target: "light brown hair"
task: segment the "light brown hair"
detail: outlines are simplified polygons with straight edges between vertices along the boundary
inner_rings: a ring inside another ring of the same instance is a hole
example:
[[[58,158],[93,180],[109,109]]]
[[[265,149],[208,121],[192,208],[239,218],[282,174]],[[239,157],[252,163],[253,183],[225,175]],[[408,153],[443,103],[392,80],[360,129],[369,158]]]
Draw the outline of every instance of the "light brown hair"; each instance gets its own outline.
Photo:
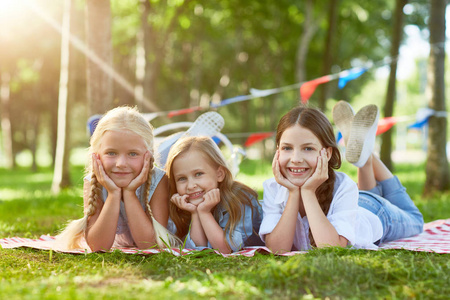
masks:
[[[177,193],[175,180],[173,172],[173,166],[174,162],[180,155],[189,151],[199,151],[208,161],[214,168],[222,167],[225,174],[223,181],[218,183],[218,187],[220,191],[220,202],[212,212],[217,222],[219,221],[218,210],[219,206],[229,213],[229,219],[225,227],[224,232],[229,232],[230,239],[235,228],[241,218],[244,205],[252,206],[252,214],[254,208],[252,204],[252,199],[257,199],[257,193],[249,187],[239,182],[234,180],[231,172],[227,166],[225,158],[216,143],[210,137],[201,137],[186,137],[179,140],[173,145],[169,153],[166,165],[166,171],[169,181],[170,195]],[[170,217],[176,226],[177,230],[176,234],[179,238],[183,238],[188,232],[192,214],[179,208],[171,202],[169,208]]]
[[[339,169],[341,165],[341,157],[339,149],[338,149],[332,125],[326,116],[318,109],[301,105],[292,109],[281,118],[277,126],[276,139],[276,145],[279,146],[282,135],[285,130],[293,126],[298,125],[309,130],[318,138],[324,148],[332,147],[332,152],[331,157],[328,163],[328,178],[316,191],[316,195],[320,206],[325,215],[328,213],[333,196],[334,186],[336,176],[334,170],[335,169]],[[315,242],[310,229],[309,236],[312,245],[316,246]]]

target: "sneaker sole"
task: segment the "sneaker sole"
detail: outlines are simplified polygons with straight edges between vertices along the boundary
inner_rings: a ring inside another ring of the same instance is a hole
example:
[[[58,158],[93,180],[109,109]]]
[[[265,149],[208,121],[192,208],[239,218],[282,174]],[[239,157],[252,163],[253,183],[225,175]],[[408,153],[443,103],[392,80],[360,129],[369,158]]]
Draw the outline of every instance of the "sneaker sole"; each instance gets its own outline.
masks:
[[[369,105],[364,107],[355,115],[351,129],[347,147],[345,155],[347,161],[351,163],[360,165],[361,154],[364,152],[364,147],[373,147],[374,141],[367,141],[366,137],[370,129],[373,128],[374,123],[377,122],[378,116],[378,110],[376,105]],[[364,159],[367,160],[368,157]]]
[[[333,108],[332,113],[334,122],[337,128],[341,133],[343,137],[345,145],[347,145],[351,128],[352,123],[354,118],[354,112],[351,106],[345,101],[340,100]]]

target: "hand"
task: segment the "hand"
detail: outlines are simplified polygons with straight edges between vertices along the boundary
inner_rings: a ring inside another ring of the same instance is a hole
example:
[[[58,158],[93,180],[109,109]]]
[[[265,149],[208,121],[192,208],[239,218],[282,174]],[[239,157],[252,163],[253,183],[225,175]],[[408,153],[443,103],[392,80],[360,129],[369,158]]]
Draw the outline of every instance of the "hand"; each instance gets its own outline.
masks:
[[[181,196],[177,193],[178,194],[174,194],[171,198],[170,201],[174,204],[179,208],[186,211],[190,212],[191,214],[196,212],[197,210],[197,206],[189,202],[188,199],[189,196],[187,194],[182,196]]]
[[[110,194],[121,192],[121,190],[114,182],[106,173],[104,169],[101,161],[98,154],[94,153],[92,155],[92,161],[93,171],[98,181],[108,192]]]
[[[277,150],[274,156],[274,158],[272,164],[272,169],[276,182],[281,185],[287,188],[290,192],[299,190],[299,187],[295,185],[286,178],[281,172],[281,168],[279,162],[279,150]]]
[[[198,207],[198,211],[201,212],[211,212],[211,211],[220,201],[220,189],[216,188],[209,191],[203,196],[204,200],[204,201],[199,204]]]
[[[140,173],[129,183],[127,187],[123,188],[124,191],[128,191],[134,193],[135,193],[138,188],[148,180],[150,165],[150,160],[151,154],[147,151],[144,155],[144,164],[142,168]]]
[[[321,150],[317,159],[317,165],[315,170],[311,177],[305,182],[301,188],[302,191],[307,190],[315,192],[318,187],[328,179],[328,160],[327,153],[325,148],[321,149]]]

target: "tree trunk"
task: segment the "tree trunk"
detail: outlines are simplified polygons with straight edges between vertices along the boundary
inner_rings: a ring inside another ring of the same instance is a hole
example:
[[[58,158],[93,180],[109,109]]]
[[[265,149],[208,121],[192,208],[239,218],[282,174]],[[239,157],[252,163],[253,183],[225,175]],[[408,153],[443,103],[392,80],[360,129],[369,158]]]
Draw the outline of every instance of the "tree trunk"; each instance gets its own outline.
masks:
[[[337,27],[338,0],[330,0],[329,6],[328,25],[328,29],[325,44],[325,49],[323,58],[322,75],[326,75],[331,73],[331,69],[333,61],[334,39],[335,34]],[[329,83],[325,83],[321,85],[321,92],[319,96],[319,100],[318,107],[324,112],[326,108],[326,101],[328,97]]]
[[[309,46],[311,40],[318,28],[317,24],[313,20],[313,0],[306,0],[305,21],[303,24],[303,30],[302,34],[300,38],[299,45],[297,50],[296,67],[296,73],[297,81],[300,82],[304,81],[306,77],[306,73],[305,62],[307,57]]]
[[[68,151],[67,147],[68,141],[68,135],[66,131],[67,125],[67,114],[68,92],[69,66],[69,50],[70,22],[71,0],[64,0],[63,16],[61,38],[61,65],[59,91],[58,104],[58,115],[57,138],[54,173],[51,191],[54,193],[59,193],[61,188],[70,185],[70,174],[68,168]]]
[[[397,60],[399,53],[399,49],[402,38],[403,28],[403,7],[407,4],[407,0],[396,0],[396,5],[393,20],[394,22],[390,55],[392,59],[390,66],[390,72],[384,110],[384,117],[390,117],[393,115],[394,105],[396,97],[396,82]],[[392,147],[392,130],[389,130],[382,135],[382,141],[380,153],[380,158],[389,169],[393,171],[392,157],[391,159]]]
[[[4,154],[6,161],[6,168],[11,169],[13,168],[15,164],[14,162],[13,149],[12,132],[10,114],[10,77],[9,73],[3,72],[0,75],[0,88],[1,110],[1,126],[2,130],[3,146]]]
[[[427,87],[429,96],[428,103],[429,108],[434,109],[437,113],[429,118],[429,125],[427,147],[426,178],[424,194],[429,195],[437,191],[449,190],[449,167],[446,153],[447,135],[447,116],[445,98],[445,15],[447,0],[431,0],[429,24],[430,40],[430,54],[429,58],[427,79],[428,83]]]
[[[86,36],[88,48],[94,52],[104,63],[110,67],[112,66],[112,53],[111,30],[111,13],[110,0],[86,0],[86,14],[87,18],[86,31]],[[103,114],[108,110],[112,108],[113,98],[113,86],[112,75],[104,71],[95,61],[88,57],[87,66],[87,94],[89,111],[89,115],[99,114]]]

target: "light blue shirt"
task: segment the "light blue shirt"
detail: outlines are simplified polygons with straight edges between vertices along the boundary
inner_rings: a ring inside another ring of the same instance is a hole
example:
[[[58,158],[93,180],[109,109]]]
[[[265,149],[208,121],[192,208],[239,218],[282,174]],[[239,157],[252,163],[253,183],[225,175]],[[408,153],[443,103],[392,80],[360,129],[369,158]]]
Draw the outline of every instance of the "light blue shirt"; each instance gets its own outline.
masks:
[[[252,207],[246,205],[241,208],[241,218],[231,235],[231,240],[228,230],[225,234],[225,237],[232,251],[233,252],[238,251],[246,245],[245,243],[252,235],[254,231],[258,233],[262,217],[262,211],[261,207],[256,199],[252,197],[252,205],[254,209],[252,215]],[[219,217],[218,223],[221,228],[224,229],[229,219],[229,214],[223,207],[219,205],[216,212]],[[207,246],[196,246],[190,235],[190,230],[186,237],[186,241],[185,248],[190,249],[201,250],[211,248],[212,247],[208,240]]]

